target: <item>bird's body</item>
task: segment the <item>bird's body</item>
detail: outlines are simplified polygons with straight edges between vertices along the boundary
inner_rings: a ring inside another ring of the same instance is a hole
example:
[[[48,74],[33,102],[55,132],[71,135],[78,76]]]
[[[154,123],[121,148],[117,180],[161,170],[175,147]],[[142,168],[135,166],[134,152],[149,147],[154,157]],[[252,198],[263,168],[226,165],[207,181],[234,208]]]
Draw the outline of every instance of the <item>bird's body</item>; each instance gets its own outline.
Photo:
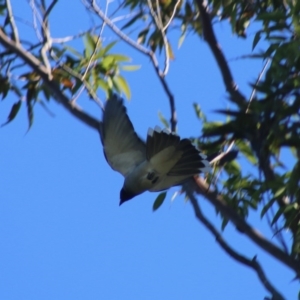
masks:
[[[112,168],[122,174],[125,178],[124,184],[120,194],[121,199],[120,204],[146,191],[156,192],[167,189],[173,186],[181,184],[188,178],[201,172],[209,172],[210,166],[205,155],[201,154],[192,144],[188,139],[181,139],[176,135],[168,132],[157,127],[154,130],[149,128],[146,143],[141,140],[135,132],[132,124],[128,117],[122,100],[115,95],[107,102],[103,117],[102,126],[100,130],[105,157]]]

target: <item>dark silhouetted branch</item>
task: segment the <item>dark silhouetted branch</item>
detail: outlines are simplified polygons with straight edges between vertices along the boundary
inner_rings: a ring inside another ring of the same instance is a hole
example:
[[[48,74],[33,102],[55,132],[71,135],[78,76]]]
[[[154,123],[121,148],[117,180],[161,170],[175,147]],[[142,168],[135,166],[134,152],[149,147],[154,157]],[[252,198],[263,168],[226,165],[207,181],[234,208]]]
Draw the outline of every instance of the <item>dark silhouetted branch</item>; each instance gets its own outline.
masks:
[[[299,262],[287,254],[274,244],[265,238],[262,234],[252,227],[242,218],[230,207],[229,207],[220,194],[218,194],[210,189],[208,184],[200,177],[195,177],[194,180],[191,180],[187,183],[192,190],[201,195],[211,203],[215,207],[229,220],[233,223],[240,232],[246,235],[256,244],[261,248],[291,269],[295,271],[298,277],[300,276],[300,266]]]
[[[255,257],[251,260],[240,254],[236,251],[225,241],[220,233],[213,225],[203,214],[200,207],[198,202],[193,193],[187,186],[185,190],[189,198],[194,210],[197,219],[215,236],[216,240],[226,253],[234,259],[239,262],[253,269],[257,274],[260,280],[264,286],[272,295],[272,299],[280,300],[284,300],[284,298],[275,288],[270,282],[266,276],[261,266]]]
[[[246,98],[239,92],[238,87],[234,80],[227,62],[215,35],[211,21],[210,15],[208,9],[207,2],[202,0],[197,0],[196,2],[200,13],[200,17],[202,25],[203,31],[203,35],[205,40],[208,44],[216,60],[221,72],[225,86],[233,101],[239,104],[246,104]]]

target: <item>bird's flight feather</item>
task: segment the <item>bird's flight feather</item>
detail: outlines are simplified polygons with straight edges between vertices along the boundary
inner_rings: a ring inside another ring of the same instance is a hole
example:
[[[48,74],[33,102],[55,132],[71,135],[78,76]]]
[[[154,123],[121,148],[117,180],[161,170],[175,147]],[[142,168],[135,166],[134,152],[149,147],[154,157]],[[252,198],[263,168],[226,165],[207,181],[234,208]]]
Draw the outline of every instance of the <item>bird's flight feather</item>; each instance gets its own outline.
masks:
[[[134,168],[146,159],[146,150],[145,143],[138,137],[130,120],[127,115],[126,110],[123,104],[123,101],[116,96],[114,97],[107,101],[107,102],[103,116],[102,127],[100,131],[105,156],[110,166],[115,170],[125,176]]]

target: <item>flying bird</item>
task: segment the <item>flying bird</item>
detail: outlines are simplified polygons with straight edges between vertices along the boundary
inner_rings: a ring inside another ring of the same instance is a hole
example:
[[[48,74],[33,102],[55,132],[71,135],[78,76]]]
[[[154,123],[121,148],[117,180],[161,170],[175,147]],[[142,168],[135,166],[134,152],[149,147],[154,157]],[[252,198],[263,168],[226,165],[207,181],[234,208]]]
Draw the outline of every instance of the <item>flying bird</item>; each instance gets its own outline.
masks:
[[[100,129],[100,135],[105,157],[112,169],[120,173],[125,177],[124,184],[120,192],[120,205],[138,195],[146,191],[155,192],[168,189],[173,186],[179,185],[189,178],[201,172],[209,172],[211,168],[206,156],[198,151],[189,139],[180,139],[180,137],[170,132],[161,129],[157,126],[153,129],[149,127],[146,143],[138,137],[128,116],[122,99],[115,95],[106,102],[102,123]]]

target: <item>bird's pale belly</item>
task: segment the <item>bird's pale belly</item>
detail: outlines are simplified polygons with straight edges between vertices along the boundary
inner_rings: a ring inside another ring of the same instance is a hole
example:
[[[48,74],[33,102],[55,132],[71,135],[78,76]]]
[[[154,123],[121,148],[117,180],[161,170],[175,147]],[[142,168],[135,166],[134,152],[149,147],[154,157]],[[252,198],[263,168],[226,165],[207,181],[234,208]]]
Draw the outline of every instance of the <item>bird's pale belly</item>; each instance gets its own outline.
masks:
[[[160,175],[153,167],[148,161],[142,163],[126,176],[124,184],[124,188],[129,191],[136,194],[139,194],[145,191],[150,189],[159,181]]]

